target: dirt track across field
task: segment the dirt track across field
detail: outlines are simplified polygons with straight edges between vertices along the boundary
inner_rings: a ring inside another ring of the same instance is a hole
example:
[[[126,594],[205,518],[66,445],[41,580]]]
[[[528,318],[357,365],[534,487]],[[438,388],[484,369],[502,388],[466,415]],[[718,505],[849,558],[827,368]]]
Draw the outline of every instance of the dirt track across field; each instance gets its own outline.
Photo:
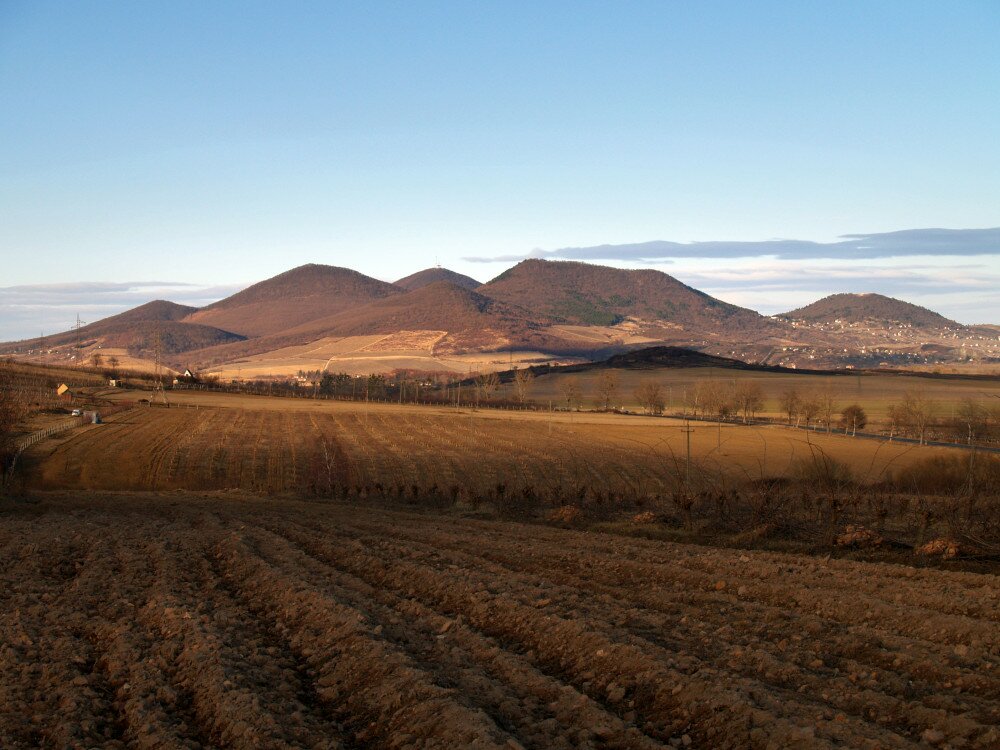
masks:
[[[0,512],[0,747],[118,747],[353,748],[357,747],[600,748],[813,748],[1000,747],[1000,579],[990,576],[675,545],[532,526],[388,511],[370,507],[178,494],[51,497]]]

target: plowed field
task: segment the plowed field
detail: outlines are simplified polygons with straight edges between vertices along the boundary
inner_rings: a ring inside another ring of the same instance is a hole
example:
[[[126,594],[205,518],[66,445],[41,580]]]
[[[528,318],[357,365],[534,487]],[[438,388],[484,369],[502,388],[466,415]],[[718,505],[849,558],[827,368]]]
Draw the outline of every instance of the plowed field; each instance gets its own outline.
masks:
[[[299,747],[650,748],[665,745],[711,748],[811,748],[1000,747],[1000,579],[990,576],[658,543],[534,526],[458,519],[332,504],[160,494],[44,498],[38,505],[19,505],[0,516],[0,748],[56,747]]]
[[[238,408],[240,398],[219,396],[214,399],[231,407],[140,408],[33,448],[25,474],[32,487],[45,489],[150,490],[175,489],[206,490],[237,488],[260,493],[298,492],[334,488],[384,492],[435,485],[443,491],[456,486],[471,493],[483,493],[503,483],[511,492],[526,486],[542,492],[558,487],[567,495],[579,487],[639,496],[668,491],[684,476],[687,445],[683,421],[599,416],[516,414],[502,418],[493,413],[440,413],[427,409],[380,405],[368,411],[364,405],[277,399],[249,400],[256,408]],[[876,480],[939,449],[876,442],[773,427],[717,426],[696,422],[690,437],[694,476],[739,479],[787,475],[795,462],[820,453],[849,465],[861,481]]]

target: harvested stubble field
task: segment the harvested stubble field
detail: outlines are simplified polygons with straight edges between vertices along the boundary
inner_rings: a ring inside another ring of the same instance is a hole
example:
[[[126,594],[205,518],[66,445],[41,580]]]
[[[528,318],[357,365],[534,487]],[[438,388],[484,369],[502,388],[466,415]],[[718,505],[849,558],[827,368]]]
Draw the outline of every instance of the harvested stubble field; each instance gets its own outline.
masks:
[[[717,550],[524,525],[444,517],[328,503],[163,493],[56,495],[5,510],[0,525],[0,747],[58,747],[300,747],[651,748],[666,745],[711,748],[816,748],[999,747],[1000,734],[1000,581],[997,577],[764,553]]]
[[[42,442],[29,455],[28,483],[37,489],[136,490],[189,489],[239,489],[266,493],[326,491],[336,487],[357,494],[412,491],[435,485],[443,492],[489,493],[501,484],[513,492],[528,486],[542,493],[557,488],[567,496],[580,486],[637,497],[670,491],[685,473],[686,437],[683,421],[634,417],[456,410],[417,407],[191,393],[172,408],[139,409],[58,440]],[[875,481],[941,450],[910,445],[888,444],[777,427],[751,427],[694,423],[690,441],[695,473],[737,481],[789,475],[797,461],[823,454],[852,468],[860,481]]]

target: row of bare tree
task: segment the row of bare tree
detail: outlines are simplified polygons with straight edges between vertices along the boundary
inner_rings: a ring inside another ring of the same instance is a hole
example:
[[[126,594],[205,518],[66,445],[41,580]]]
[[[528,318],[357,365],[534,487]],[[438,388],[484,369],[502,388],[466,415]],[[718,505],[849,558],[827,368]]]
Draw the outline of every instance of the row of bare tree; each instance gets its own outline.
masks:
[[[899,401],[889,406],[885,428],[891,436],[899,435],[913,437],[923,444],[933,437],[975,444],[1000,441],[1000,404],[994,405],[970,397],[962,400],[949,418],[941,416],[941,404],[917,389],[903,392]],[[778,396],[778,407],[789,425],[811,427],[819,424],[829,432],[836,428],[855,434],[869,426],[869,417],[863,406],[857,403],[843,403],[835,390],[827,385],[804,394],[794,387],[785,390]],[[763,388],[753,380],[733,380],[703,379],[684,389],[683,404],[685,411],[697,416],[717,418],[721,421],[738,418],[745,423],[751,423],[765,407]],[[613,409],[619,398],[620,380],[616,371],[602,371],[593,385],[592,401],[595,407],[606,410]],[[664,385],[652,379],[643,379],[639,383],[632,394],[647,414],[662,414],[666,405]],[[584,403],[583,389],[578,378],[568,377],[559,386],[565,407],[578,410]],[[525,400],[524,389],[518,389],[519,400]]]

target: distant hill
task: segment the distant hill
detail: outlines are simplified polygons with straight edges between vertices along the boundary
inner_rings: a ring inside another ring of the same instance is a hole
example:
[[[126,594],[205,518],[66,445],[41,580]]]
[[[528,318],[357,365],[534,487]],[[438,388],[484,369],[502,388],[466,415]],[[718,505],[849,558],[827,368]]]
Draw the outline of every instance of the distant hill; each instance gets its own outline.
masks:
[[[326,337],[340,337],[420,331],[427,332],[439,331],[442,335],[432,347],[438,355],[476,351],[495,351],[508,349],[545,351],[560,354],[579,351],[582,345],[578,341],[568,342],[533,322],[524,311],[449,282],[440,281],[407,293],[385,298],[272,335],[192,353],[192,361],[201,365],[227,361],[311,342]]]
[[[562,366],[553,369],[561,371],[581,371],[593,369],[607,369],[652,370],[678,368],[695,368],[699,367],[773,372],[790,371],[781,367],[749,363],[736,359],[718,356],[683,347],[673,346],[651,346],[613,355],[603,360],[586,364]],[[799,373],[804,370],[794,370]]]
[[[70,347],[75,345],[129,348],[151,349],[155,335],[160,336],[163,354],[172,354],[244,340],[243,336],[210,326],[183,321],[198,309],[163,300],[156,300],[127,311],[84,326],[77,331],[69,331],[44,337],[0,345],[0,353],[8,353],[17,350],[44,348]]]
[[[812,323],[833,323],[837,320],[848,323],[876,322],[882,324],[900,324],[923,328],[962,328],[962,325],[926,308],[901,300],[875,293],[842,293],[828,296],[804,307],[781,314],[781,318]]]
[[[118,323],[126,323],[150,321],[180,321],[192,313],[198,310],[198,308],[179,304],[165,300],[154,300],[127,311],[105,319],[92,325],[104,325]]]
[[[402,293],[399,288],[349,269],[309,263],[251,286],[233,295],[194,312],[188,316],[187,321],[221,328],[249,337],[279,333],[316,319],[326,317],[378,299]]]
[[[395,333],[401,331],[441,331],[444,335],[435,348],[444,351],[493,350],[510,347],[521,348],[546,345],[558,346],[560,342],[545,335],[522,311],[450,282],[439,281],[406,293],[384,298],[327,317],[316,319],[275,335],[252,340],[235,347],[223,347],[243,355],[304,343],[328,336],[346,336]],[[215,357],[219,352],[207,352]]]
[[[434,267],[420,271],[395,282],[395,285],[409,291],[413,291],[439,281],[446,281],[467,289],[474,290],[481,286],[480,282],[468,276],[440,267]]]
[[[605,326],[616,324],[627,318],[665,321],[691,330],[724,328],[728,332],[747,329],[763,330],[776,327],[758,313],[723,302],[688,286],[668,275],[652,269],[626,270],[577,262],[534,260],[523,261],[478,289],[480,293],[522,308],[549,322]]]
[[[682,347],[666,346],[657,346],[639,349],[612,356],[599,364],[606,368],[640,369],[682,368],[703,367],[738,369],[781,369],[757,365],[752,365],[736,359],[717,356]]]
[[[158,300],[70,332],[0,346],[0,355],[67,360],[88,356],[99,348],[125,348],[138,358],[147,358],[157,336],[169,363],[209,366],[230,366],[247,357],[274,362],[276,376],[304,363],[325,365],[329,358],[318,354],[343,345],[329,340],[358,336],[372,337],[358,345],[374,368],[394,357],[382,352],[421,352],[420,357],[518,350],[530,361],[598,359],[619,354],[610,366],[633,367],[709,366],[730,367],[738,360],[809,368],[929,365],[952,361],[982,363],[997,357],[996,328],[965,327],[927,309],[878,294],[838,294],[773,318],[719,300],[655,269],[626,270],[578,262],[525,260],[485,284],[443,268],[430,268],[390,284],[345,268],[311,264],[292,269],[201,309]]]

